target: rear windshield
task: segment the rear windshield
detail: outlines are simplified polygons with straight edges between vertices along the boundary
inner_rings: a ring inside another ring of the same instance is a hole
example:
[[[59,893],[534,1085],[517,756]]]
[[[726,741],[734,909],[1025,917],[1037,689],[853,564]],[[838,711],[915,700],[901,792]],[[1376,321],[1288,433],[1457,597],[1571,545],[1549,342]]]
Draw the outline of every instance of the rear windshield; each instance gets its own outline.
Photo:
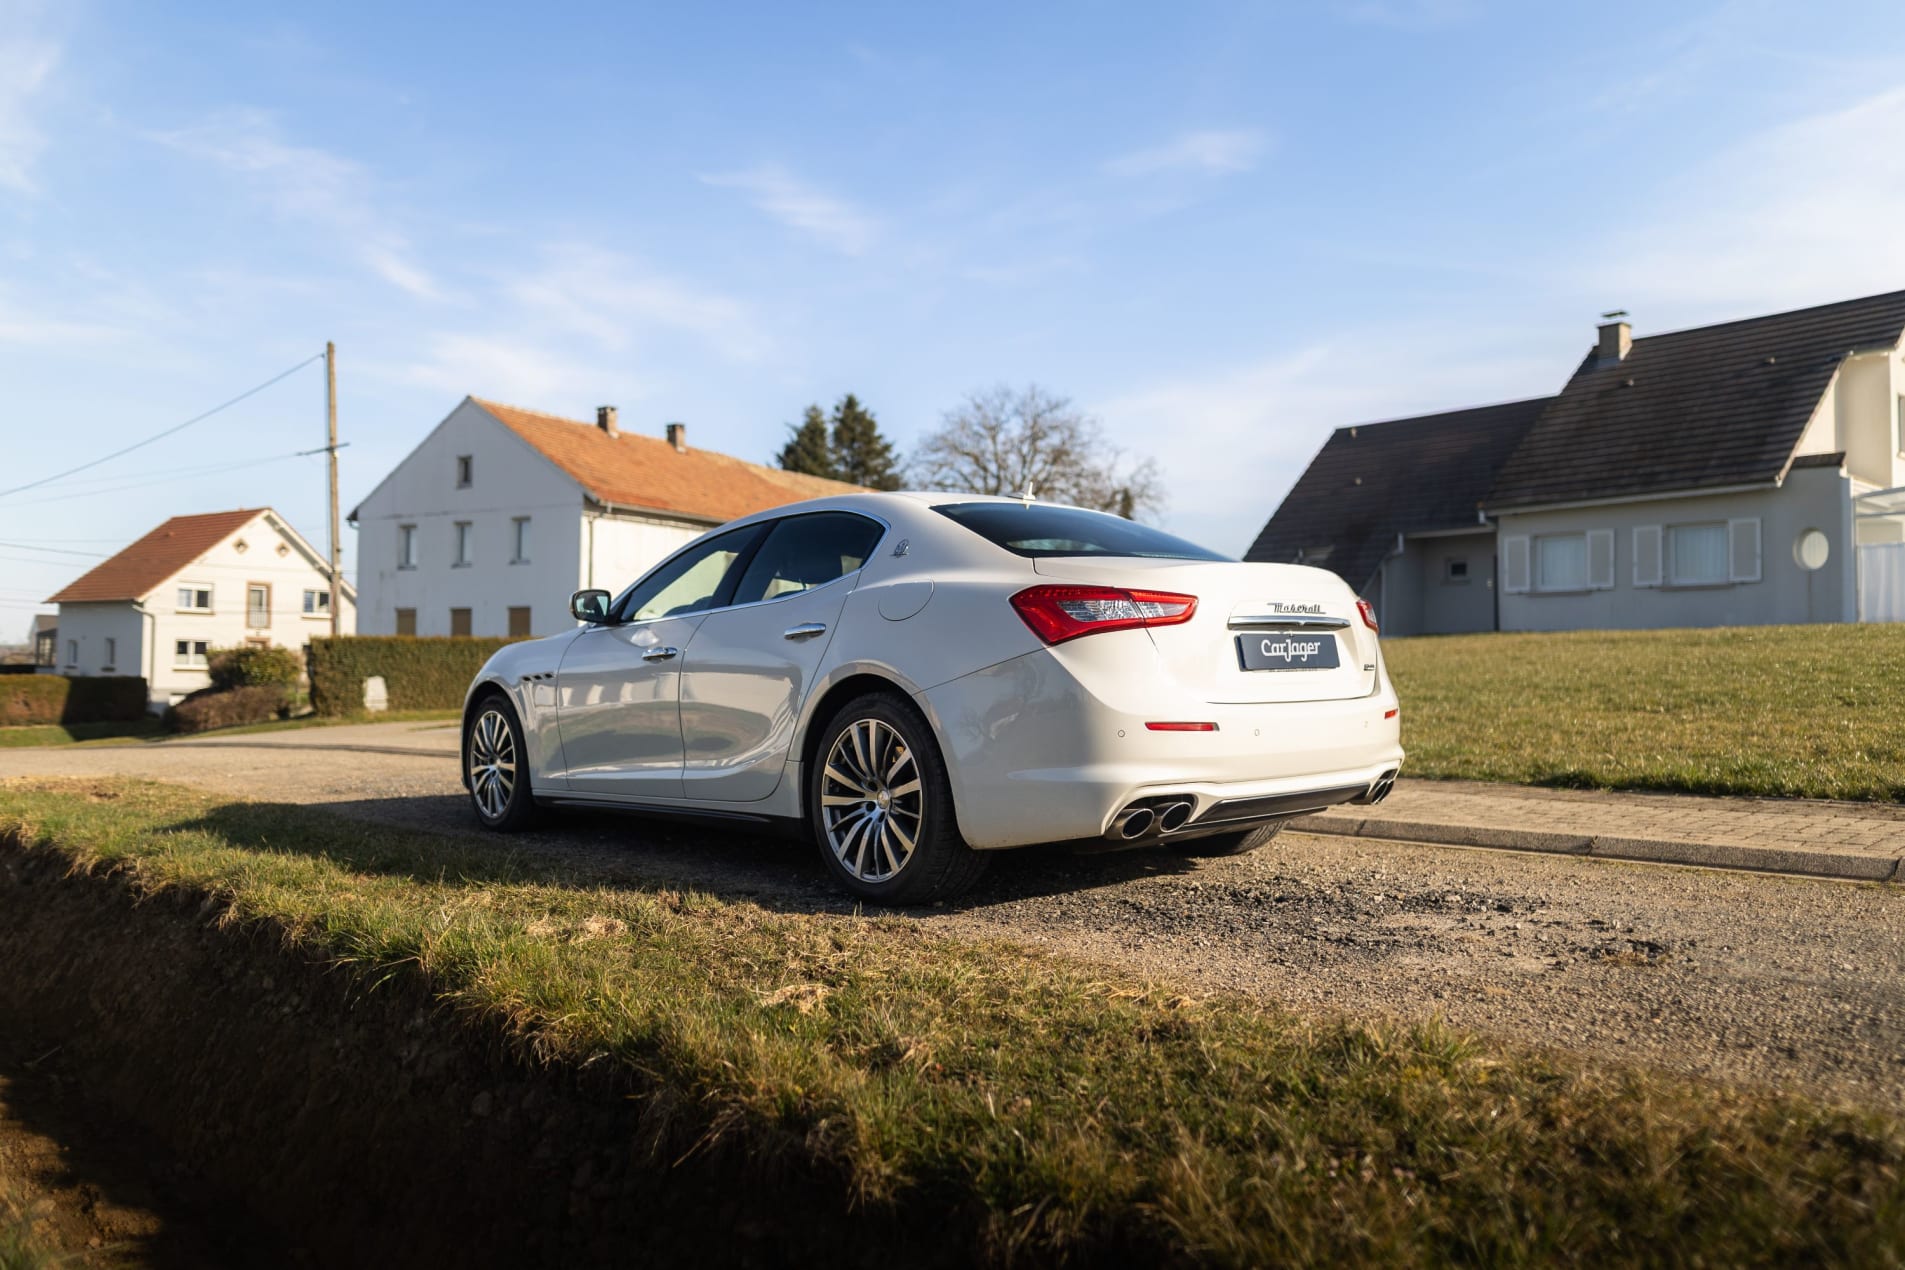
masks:
[[[1087,556],[1142,557],[1204,561],[1225,561],[1230,558],[1160,531],[1109,514],[1049,505],[1005,502],[938,504],[935,510],[996,545],[1021,556],[1034,558]]]

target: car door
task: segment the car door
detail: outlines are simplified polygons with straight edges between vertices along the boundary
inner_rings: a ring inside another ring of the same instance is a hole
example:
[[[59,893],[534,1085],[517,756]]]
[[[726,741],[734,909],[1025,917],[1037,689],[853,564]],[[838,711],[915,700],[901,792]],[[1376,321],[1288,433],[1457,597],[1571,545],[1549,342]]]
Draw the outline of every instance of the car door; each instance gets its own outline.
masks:
[[[819,512],[778,520],[744,569],[728,608],[706,616],[688,647],[680,683],[686,797],[749,803],[772,795],[780,781],[801,707],[831,641],[843,606],[861,567],[886,529],[880,522],[849,512]]]
[[[617,600],[611,611],[617,621],[584,629],[570,644],[558,669],[558,725],[570,789],[574,792],[645,799],[682,798],[683,751],[679,709],[681,657],[710,612],[725,604],[739,578],[738,562],[744,560],[765,531],[757,524],[709,539],[664,562]]]

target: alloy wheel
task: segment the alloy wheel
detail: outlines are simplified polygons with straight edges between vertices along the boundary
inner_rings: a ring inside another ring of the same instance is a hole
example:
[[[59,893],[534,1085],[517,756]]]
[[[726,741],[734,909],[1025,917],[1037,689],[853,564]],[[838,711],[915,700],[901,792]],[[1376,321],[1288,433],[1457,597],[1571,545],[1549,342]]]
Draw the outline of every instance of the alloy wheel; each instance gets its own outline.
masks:
[[[508,720],[498,709],[488,709],[480,716],[472,729],[469,751],[470,790],[479,808],[490,821],[500,819],[509,808],[516,782],[517,764],[516,743]]]
[[[841,867],[860,882],[882,883],[900,874],[914,854],[923,829],[925,805],[921,776],[912,750],[898,730],[877,718],[858,718],[837,736],[827,757],[820,784],[822,822],[828,846]]]

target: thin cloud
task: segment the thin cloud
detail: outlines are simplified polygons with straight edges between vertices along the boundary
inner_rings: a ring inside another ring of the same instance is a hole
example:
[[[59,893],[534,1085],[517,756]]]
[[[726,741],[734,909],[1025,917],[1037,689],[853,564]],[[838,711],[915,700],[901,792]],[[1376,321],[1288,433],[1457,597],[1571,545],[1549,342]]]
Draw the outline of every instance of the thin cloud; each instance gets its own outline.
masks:
[[[180,154],[221,167],[246,182],[277,215],[326,228],[357,255],[362,264],[394,287],[421,299],[440,299],[442,293],[429,273],[413,259],[407,241],[374,206],[372,177],[362,165],[319,148],[296,145],[283,140],[270,116],[254,109],[225,113],[195,127],[149,134],[150,139]]]
[[[1219,175],[1245,172],[1255,167],[1267,148],[1266,138],[1255,130],[1199,130],[1184,133],[1160,145],[1131,152],[1107,161],[1104,167],[1114,177],[1134,177],[1177,172],[1199,172]]]
[[[1600,296],[1604,305],[1636,308],[1649,327],[1743,316],[1775,307],[1829,301],[1905,286],[1905,237],[1898,233],[1898,209],[1905,204],[1905,151],[1875,139],[1905,135],[1905,89],[1892,89],[1845,106],[1806,116],[1747,138],[1678,177],[1624,216],[1624,227],[1607,235],[1588,255],[1598,264],[1586,274],[1568,278],[1569,285]]]
[[[794,230],[810,236],[835,251],[851,256],[863,254],[873,243],[879,229],[876,219],[845,200],[802,182],[779,164],[763,164],[751,169],[731,173],[701,174],[700,179],[707,185],[743,191],[755,207]]]
[[[512,278],[504,288],[514,307],[534,323],[565,335],[579,335],[613,353],[639,346],[646,332],[671,330],[694,335],[731,361],[755,362],[771,350],[771,343],[749,305],[699,284],[654,272],[629,256],[583,244],[564,244],[546,248],[537,268]]]
[[[0,186],[26,195],[38,192],[34,169],[47,144],[47,137],[34,118],[34,109],[60,61],[61,48],[49,40],[15,36],[0,39]]]

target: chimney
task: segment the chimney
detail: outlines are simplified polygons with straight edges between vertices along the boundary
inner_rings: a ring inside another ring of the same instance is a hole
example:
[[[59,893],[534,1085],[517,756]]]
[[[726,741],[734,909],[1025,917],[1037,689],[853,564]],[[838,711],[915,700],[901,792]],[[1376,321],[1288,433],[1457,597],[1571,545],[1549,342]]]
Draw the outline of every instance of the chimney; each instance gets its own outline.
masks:
[[[666,437],[669,444],[679,453],[685,453],[688,447],[685,440],[686,424],[678,422],[670,422],[665,425]]]
[[[1625,320],[1628,315],[1625,310],[1616,310],[1602,314],[1604,321],[1599,327],[1598,362],[1604,365],[1622,361],[1630,351],[1632,342],[1630,323]]]
[[[617,422],[617,407],[610,405],[598,406],[597,413],[597,426],[611,438],[619,437]]]

